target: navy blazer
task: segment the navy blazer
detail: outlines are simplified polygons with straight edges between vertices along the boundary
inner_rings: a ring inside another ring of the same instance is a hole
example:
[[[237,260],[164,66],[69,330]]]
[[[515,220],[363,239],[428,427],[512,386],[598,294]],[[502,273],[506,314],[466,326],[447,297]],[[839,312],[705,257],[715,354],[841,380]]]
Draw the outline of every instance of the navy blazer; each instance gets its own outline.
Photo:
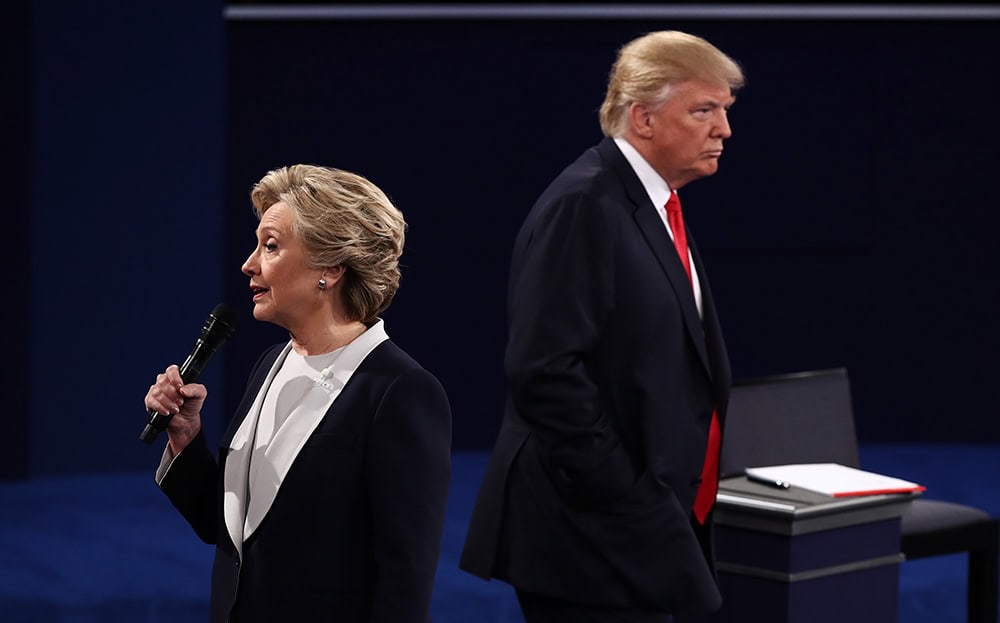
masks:
[[[295,458],[267,515],[243,545],[240,558],[224,524],[222,495],[227,449],[283,346],[274,346],[255,365],[244,397],[222,440],[217,464],[202,435],[176,457],[160,486],[204,541],[217,545],[212,577],[211,622],[335,621],[339,623],[427,623],[443,528],[450,475],[451,415],[447,397],[439,381],[388,339],[368,354]]]
[[[731,374],[705,268],[688,231],[688,239],[701,284],[703,315],[700,319],[692,288],[671,238],[634,171],[613,141],[607,138],[565,169],[538,199],[521,228],[513,250],[508,297],[509,333],[504,365],[510,391],[503,423],[477,499],[459,566],[483,578],[499,578],[528,591],[585,604],[680,613],[713,611],[721,605],[710,547],[710,527],[692,523],[692,507],[700,480],[712,411],[717,410],[723,427]]]

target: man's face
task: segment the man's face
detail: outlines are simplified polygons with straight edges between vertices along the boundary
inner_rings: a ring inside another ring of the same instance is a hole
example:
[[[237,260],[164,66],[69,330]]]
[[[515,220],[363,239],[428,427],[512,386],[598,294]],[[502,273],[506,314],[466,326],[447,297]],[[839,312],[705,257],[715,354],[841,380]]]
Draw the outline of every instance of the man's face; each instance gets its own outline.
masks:
[[[650,111],[648,122],[651,130],[647,158],[656,171],[664,178],[673,189],[678,189],[693,180],[716,173],[723,148],[723,141],[732,135],[727,115],[729,108],[735,100],[728,86],[719,86],[696,81],[686,81],[676,86],[674,92],[660,108]]]

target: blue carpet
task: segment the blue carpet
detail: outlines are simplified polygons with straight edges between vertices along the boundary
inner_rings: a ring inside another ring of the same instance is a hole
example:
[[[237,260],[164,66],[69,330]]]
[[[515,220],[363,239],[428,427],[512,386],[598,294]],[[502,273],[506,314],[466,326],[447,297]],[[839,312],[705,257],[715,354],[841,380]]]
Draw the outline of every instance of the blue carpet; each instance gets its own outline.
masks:
[[[0,620],[13,623],[201,623],[207,620],[208,587],[212,548],[201,543],[154,485],[151,470],[147,473],[83,475],[0,484]],[[499,582],[485,582],[458,570],[457,561],[486,458],[482,453],[455,453],[447,522],[432,610],[435,623],[517,623],[521,621],[511,588]],[[926,497],[972,504],[1000,517],[1000,446],[879,445],[861,447],[864,468],[927,485]],[[965,555],[908,561],[901,566],[899,623],[962,622],[965,614]]]

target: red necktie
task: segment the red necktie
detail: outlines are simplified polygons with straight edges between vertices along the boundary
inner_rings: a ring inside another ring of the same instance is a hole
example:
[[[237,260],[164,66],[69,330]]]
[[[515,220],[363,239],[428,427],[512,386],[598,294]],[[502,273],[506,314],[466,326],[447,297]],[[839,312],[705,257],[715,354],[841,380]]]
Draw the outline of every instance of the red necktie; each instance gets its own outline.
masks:
[[[704,522],[715,501],[718,484],[718,463],[721,440],[721,433],[717,413],[713,410],[710,426],[708,442],[699,489],[696,496],[693,509],[696,518],[700,524]],[[692,276],[685,228],[679,198],[677,192],[672,192],[666,206],[668,222],[673,235],[674,243],[688,276],[691,281]]]

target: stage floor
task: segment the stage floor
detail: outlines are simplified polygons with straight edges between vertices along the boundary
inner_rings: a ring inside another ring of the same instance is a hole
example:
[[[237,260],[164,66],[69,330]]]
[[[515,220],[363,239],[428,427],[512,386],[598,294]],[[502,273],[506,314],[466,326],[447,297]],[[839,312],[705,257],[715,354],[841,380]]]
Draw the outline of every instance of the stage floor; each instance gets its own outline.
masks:
[[[206,619],[212,547],[202,544],[154,485],[152,464],[148,472],[79,475],[0,484],[0,620],[11,623],[203,623]],[[432,608],[434,623],[517,623],[521,620],[511,588],[499,582],[486,582],[458,570],[457,563],[472,505],[486,462],[485,453],[459,452],[453,456],[453,475],[445,533]],[[926,497],[976,505],[1000,517],[1000,445],[863,445],[861,452],[863,468],[927,485]],[[907,561],[901,566],[899,623],[933,623],[965,621],[965,555]]]

